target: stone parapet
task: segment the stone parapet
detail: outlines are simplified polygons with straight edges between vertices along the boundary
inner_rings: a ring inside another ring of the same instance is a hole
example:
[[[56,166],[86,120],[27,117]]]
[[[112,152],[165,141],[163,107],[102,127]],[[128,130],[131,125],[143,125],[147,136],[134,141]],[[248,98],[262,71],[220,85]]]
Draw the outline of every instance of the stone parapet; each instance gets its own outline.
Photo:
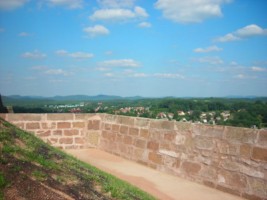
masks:
[[[267,131],[254,129],[218,126],[159,120],[121,116],[105,114],[1,114],[1,117],[23,129],[31,132],[54,146],[65,149],[72,148],[87,148],[91,147],[98,148],[145,165],[149,167],[181,177],[230,193],[249,199],[267,199]]]

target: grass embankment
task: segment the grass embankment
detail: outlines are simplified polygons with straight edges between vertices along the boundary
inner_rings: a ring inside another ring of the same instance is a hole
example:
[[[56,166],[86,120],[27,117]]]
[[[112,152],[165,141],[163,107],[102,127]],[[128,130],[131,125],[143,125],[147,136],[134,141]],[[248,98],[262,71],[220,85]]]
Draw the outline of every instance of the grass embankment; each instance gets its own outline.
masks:
[[[111,175],[101,171],[94,167],[80,161],[56,148],[50,146],[31,134],[17,128],[0,118],[0,199],[51,199],[55,200],[64,199],[140,199],[150,200],[155,199],[146,193],[123,181],[122,181]]]

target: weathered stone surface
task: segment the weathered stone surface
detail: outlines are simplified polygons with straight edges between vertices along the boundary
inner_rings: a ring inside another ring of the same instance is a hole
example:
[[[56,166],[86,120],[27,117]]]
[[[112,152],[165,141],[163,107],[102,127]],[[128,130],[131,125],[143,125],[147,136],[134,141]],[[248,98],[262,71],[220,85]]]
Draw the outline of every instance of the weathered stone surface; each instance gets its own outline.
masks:
[[[167,140],[171,142],[174,141],[175,137],[176,137],[176,133],[173,131],[170,133],[165,133],[164,136],[164,140]]]
[[[38,122],[42,120],[42,116],[43,117],[46,115],[44,114],[7,114],[8,121],[12,122],[15,121],[38,121]]]
[[[171,157],[178,158],[178,154],[176,152],[167,150],[165,149],[159,149],[159,153],[163,155],[170,156]]]
[[[121,124],[130,126],[134,126],[134,122],[135,118],[131,117],[121,116],[117,116],[117,124]]]
[[[120,128],[120,133],[123,134],[128,134],[129,127],[127,126],[121,125]]]
[[[58,122],[57,124],[57,128],[60,129],[64,129],[71,128],[71,123],[69,122]]]
[[[149,129],[149,137],[153,140],[161,140],[163,136],[163,132],[161,130],[153,129]]]
[[[88,130],[99,130],[100,128],[100,120],[89,120],[88,123]]]
[[[155,141],[149,141],[147,144],[147,148],[151,150],[157,151],[159,148],[159,143]]]
[[[240,172],[249,176],[259,178],[264,178],[264,173],[259,171],[257,171],[257,169],[247,166],[243,165],[240,165]]]
[[[150,121],[150,119],[142,118],[135,118],[135,124],[134,125],[138,127],[149,127]]]
[[[47,120],[61,121],[74,120],[74,115],[72,114],[67,114],[63,113],[65,114],[47,114]]]
[[[254,147],[252,151],[252,159],[256,160],[261,161],[267,162],[267,148]]]
[[[267,130],[260,130],[259,133],[258,140],[257,144],[258,144],[265,147],[267,146]]]
[[[176,134],[175,139],[175,144],[179,145],[183,145],[185,143],[186,139],[186,137],[185,136],[180,134]]]
[[[107,130],[112,130],[112,124],[106,123],[104,125],[104,129]]]
[[[247,184],[247,180],[245,176],[238,173],[232,172],[225,170],[220,170],[218,173],[218,183],[223,183],[225,185],[231,186],[238,190],[246,188]]]
[[[80,129],[85,128],[85,123],[83,122],[73,122],[73,128],[82,128]]]
[[[266,199],[267,195],[267,183],[266,179],[265,181],[260,179],[250,178],[248,178],[249,192],[250,190],[252,194],[257,194],[257,196],[265,197]]]
[[[35,122],[31,123],[26,123],[26,129],[28,130],[31,129],[29,130],[36,129],[40,129],[40,124],[38,122]]]
[[[72,130],[64,130],[64,135],[67,136],[74,136],[79,135],[79,131],[75,129],[70,129]]]
[[[58,138],[48,138],[47,141],[49,144],[54,145],[58,143]]]
[[[131,145],[133,142],[133,140],[131,136],[125,135],[124,139],[123,140],[124,143],[128,145]]]
[[[25,124],[22,122],[17,122],[13,123],[14,125],[21,129],[24,129],[25,128]]]
[[[235,162],[228,160],[223,160],[221,164],[222,168],[226,169],[230,171],[239,171],[239,164],[236,162]]]
[[[230,188],[232,187],[228,187],[221,185],[217,185],[216,189],[217,189],[223,192],[229,193],[235,195],[240,196],[240,192],[235,189]]]
[[[137,160],[141,160],[144,159],[145,155],[145,151],[143,149],[135,148],[133,154],[133,158]]]
[[[100,132],[98,131],[89,131],[87,134],[87,140],[89,144],[94,146],[98,146],[99,142]]]
[[[53,136],[61,136],[62,134],[62,130],[53,130]]]
[[[199,149],[212,150],[214,148],[214,144],[212,139],[210,138],[200,137],[202,136],[197,136],[195,139],[195,146]]]
[[[248,143],[252,144],[255,143],[257,136],[256,130],[252,129],[245,128],[233,127],[225,127],[225,129],[224,138],[232,142],[241,143]]]
[[[149,138],[149,133],[148,129],[140,129],[140,137],[147,139]]]
[[[211,137],[222,138],[224,130],[224,126],[215,126],[200,124],[193,124],[193,134],[198,135],[209,137]]]
[[[146,145],[146,140],[141,139],[137,139],[136,138],[135,143],[134,145],[139,148],[145,149]]]
[[[209,180],[212,181],[216,180],[217,176],[217,171],[214,167],[206,166],[202,168],[199,174],[203,177],[204,177],[205,180]]]
[[[112,124],[112,131],[115,132],[119,132],[120,129],[120,125],[114,124]]]
[[[174,121],[170,121],[156,120],[151,120],[150,124],[150,128],[161,129],[174,130]]]
[[[59,141],[60,144],[72,144],[73,142],[73,138],[60,138]]]
[[[42,137],[47,137],[51,135],[51,131],[49,130],[45,130],[47,131],[37,131],[37,136]]]
[[[244,158],[250,158],[251,156],[251,151],[252,147],[248,144],[242,144],[240,147],[240,156]]]
[[[260,197],[255,195],[245,193],[245,194],[242,195],[243,198],[250,200],[264,200]]]
[[[75,139],[75,143],[78,144],[85,144],[85,139],[80,137],[76,137]]]
[[[181,168],[182,166],[182,168],[186,173],[192,175],[190,174],[194,175],[198,173],[201,169],[201,165],[200,164],[186,161],[184,163],[183,161]]]
[[[239,146],[237,145],[227,143],[229,142],[223,141],[217,141],[217,146],[218,150],[221,154],[234,155],[238,155],[239,153]]]
[[[162,164],[162,156],[154,152],[150,152],[148,157],[150,161],[151,161],[156,164]]]
[[[56,129],[56,122],[42,122],[41,125],[42,129]]]
[[[103,121],[106,122],[116,123],[117,119],[118,116],[116,115],[105,114]]]
[[[110,141],[114,142],[116,138],[116,134],[111,132],[112,131],[107,131],[103,130],[102,133],[102,137],[109,140]]]
[[[139,128],[130,128],[129,131],[129,135],[136,136],[140,135],[139,134]]]
[[[175,122],[175,130],[176,130],[180,133],[188,133],[192,131],[192,124],[187,122]]]

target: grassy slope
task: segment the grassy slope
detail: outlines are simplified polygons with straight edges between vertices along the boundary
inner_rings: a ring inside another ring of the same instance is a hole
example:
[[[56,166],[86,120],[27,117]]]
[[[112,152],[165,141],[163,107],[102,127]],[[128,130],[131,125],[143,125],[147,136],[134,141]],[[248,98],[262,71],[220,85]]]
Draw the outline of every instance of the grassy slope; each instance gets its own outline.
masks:
[[[103,172],[94,167],[80,161],[55,148],[48,145],[31,134],[28,133],[17,128],[0,118],[0,199],[4,199],[10,190],[17,187],[17,195],[22,198],[34,199],[35,196],[34,191],[39,193],[38,199],[41,193],[46,196],[47,188],[54,188],[50,190],[51,191],[54,199],[58,194],[66,194],[66,196],[75,199],[155,199],[149,195],[125,182],[118,179],[113,176]],[[24,182],[28,184],[27,187],[32,187],[29,191],[25,191]],[[38,192],[38,187],[43,187],[42,191]]]

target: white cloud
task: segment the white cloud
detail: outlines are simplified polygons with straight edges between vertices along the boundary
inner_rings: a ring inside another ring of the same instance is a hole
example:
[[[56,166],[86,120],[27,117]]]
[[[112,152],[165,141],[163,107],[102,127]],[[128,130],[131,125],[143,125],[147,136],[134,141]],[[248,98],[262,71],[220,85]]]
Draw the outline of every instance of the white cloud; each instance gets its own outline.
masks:
[[[255,24],[251,24],[251,25],[246,26],[231,33],[229,33],[223,36],[219,37],[214,40],[217,42],[227,42],[240,40],[248,37],[257,36],[262,36],[267,35],[267,29],[264,29]]]
[[[97,71],[110,71],[110,68],[100,67],[96,68]]]
[[[48,69],[50,70],[46,70],[44,73],[44,74],[51,75],[61,75],[66,76],[70,74],[64,70],[60,69]]]
[[[55,6],[61,6],[65,7],[69,9],[78,9],[83,8],[83,4],[84,4],[83,0],[47,0],[50,5]]]
[[[77,59],[88,59],[94,57],[94,54],[85,52],[77,52],[69,53],[68,51],[64,50],[57,50],[55,53],[59,56],[66,56],[71,57]]]
[[[218,57],[201,57],[203,58],[199,58],[193,59],[196,61],[202,63],[207,63],[215,65],[222,64],[223,64],[223,60]]]
[[[107,21],[126,21],[131,19],[142,18],[146,18],[148,15],[144,9],[140,7],[136,6],[133,10],[121,8],[103,9],[96,10],[89,18],[94,21],[98,20]]]
[[[12,10],[18,8],[22,6],[28,2],[28,0],[0,0],[0,10]]]
[[[250,76],[243,74],[237,74],[239,75],[234,76],[234,78],[239,79],[255,79],[258,77],[254,76]]]
[[[70,53],[69,56],[76,59],[88,59],[93,57],[94,55],[90,53],[82,52],[73,52],[75,53]]]
[[[194,52],[199,53],[205,53],[212,52],[216,51],[217,52],[222,50],[223,49],[216,46],[210,46],[206,48],[198,48],[194,49]]]
[[[155,7],[160,10],[162,10],[163,14],[164,17],[178,23],[192,23],[201,22],[206,19],[212,17],[218,17],[222,16],[221,8],[221,4],[228,3],[232,0],[177,0],[159,0],[155,3]]]
[[[150,76],[148,74],[142,73],[134,73],[130,76],[132,77],[139,78],[144,78]]]
[[[142,22],[137,25],[141,28],[150,28],[152,26],[151,23],[147,22]]]
[[[47,67],[45,66],[35,66],[31,67],[32,70],[36,70],[39,71],[47,69]]]
[[[113,77],[116,76],[112,73],[105,73],[104,76],[107,77]]]
[[[267,69],[265,68],[258,67],[256,66],[252,66],[251,69],[252,71],[259,72],[263,72],[267,71]]]
[[[108,67],[139,67],[139,63],[136,61],[132,59],[120,59],[118,60],[110,60],[104,61],[98,64],[101,66]]]
[[[110,33],[108,29],[105,27],[101,25],[94,25],[96,26],[84,28],[83,31],[87,33],[89,36],[93,37],[101,35],[108,35]]]
[[[183,76],[179,74],[165,73],[156,73],[152,75],[155,77],[163,78],[172,79],[184,79],[184,76]]]
[[[98,3],[103,7],[116,8],[129,7],[133,7],[135,2],[135,0],[97,0]]]
[[[26,37],[30,36],[30,34],[26,32],[22,32],[17,35],[21,37]]]
[[[23,58],[36,59],[42,59],[46,57],[46,54],[42,53],[37,50],[36,50],[32,52],[26,52],[21,55]]]

